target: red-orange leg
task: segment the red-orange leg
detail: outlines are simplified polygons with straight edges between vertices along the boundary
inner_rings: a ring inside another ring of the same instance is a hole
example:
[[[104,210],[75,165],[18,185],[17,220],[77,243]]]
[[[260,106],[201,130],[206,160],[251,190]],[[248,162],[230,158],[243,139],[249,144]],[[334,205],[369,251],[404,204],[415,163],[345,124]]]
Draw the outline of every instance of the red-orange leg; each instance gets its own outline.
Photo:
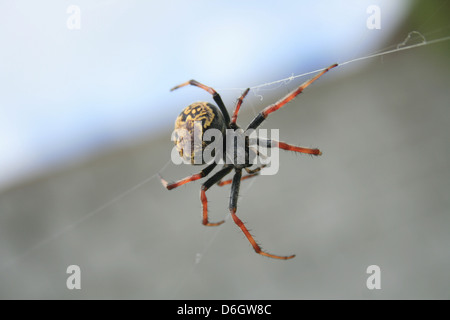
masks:
[[[238,100],[236,104],[236,106],[233,115],[231,119],[231,124],[233,127],[236,123],[239,111],[242,104],[243,100],[246,96],[248,93],[250,89],[249,88],[244,91],[244,92]]]
[[[266,165],[262,165],[261,167],[256,168],[252,170],[245,168],[246,172],[247,170],[248,175],[242,177],[241,180],[242,181],[259,175],[259,171],[263,168],[267,166]],[[217,182],[218,186],[222,186],[226,185],[231,184],[232,180],[231,178],[230,180],[222,181]]]
[[[285,256],[280,256],[264,252],[256,242],[253,237],[245,226],[243,222],[236,216],[235,211],[236,213],[236,208],[235,208],[231,210],[230,209],[231,215],[232,217],[237,226],[239,226],[242,231],[245,235],[253,247],[256,253],[272,258],[278,259],[285,260],[291,259],[295,257],[295,255]]]
[[[208,213],[208,203],[206,195],[206,190],[202,185],[201,192],[201,198],[203,210],[202,213],[203,213],[202,224],[206,226],[216,226],[220,225],[226,221],[223,220],[215,223],[209,222]]]
[[[202,224],[206,226],[217,226],[225,222],[224,220],[214,223],[209,222],[208,213],[208,203],[206,195],[206,191],[213,185],[219,181],[232,170],[232,167],[226,167],[219,171],[210,178],[202,185],[200,195],[203,210],[202,213],[203,213]]]
[[[322,153],[319,149],[313,149],[301,147],[296,146],[292,145],[282,142],[272,140],[272,147],[278,147],[278,148],[290,151],[298,152],[308,154],[319,156],[323,154]]]
[[[212,94],[214,100],[217,104],[221,111],[224,117],[225,121],[227,125],[230,123],[230,118],[227,110],[219,94],[212,88],[203,84],[202,84],[195,80],[190,80],[186,82],[176,86],[171,89],[170,91],[172,91],[184,86],[191,85],[196,86],[208,92],[208,93]]]
[[[204,169],[199,173],[185,178],[173,183],[169,183],[158,174],[159,177],[163,186],[169,190],[171,190],[175,188],[185,184],[202,178],[206,176],[214,169],[217,164],[213,163]]]
[[[228,180],[222,181],[217,182],[218,186],[222,186],[227,185],[232,183],[232,179]],[[241,180],[241,181],[254,177],[258,175],[258,173],[253,173],[255,174],[250,174],[242,177]]]
[[[213,95],[218,93],[212,88],[202,84],[195,80],[190,80],[186,82],[176,86],[171,89],[170,91],[173,91],[179,88],[189,85],[193,85],[198,87],[208,92]]]
[[[318,74],[301,85],[299,87],[277,102],[267,107],[256,116],[250,124],[247,129],[255,129],[266,119],[268,115],[276,111],[291,101],[306,89],[310,85],[331,69],[339,65],[337,64],[333,64],[319,73]]]
[[[242,231],[254,249],[256,253],[260,254],[267,257],[284,260],[291,259],[295,257],[295,255],[287,256],[281,256],[275,255],[262,251],[261,247],[258,245],[242,221],[238,218],[236,214],[237,206],[237,200],[239,192],[241,178],[242,174],[242,170],[237,170],[233,178],[231,190],[231,193],[229,209],[233,220],[235,223]]]
[[[291,151],[308,154],[318,156],[322,155],[322,153],[319,149],[315,148],[314,149],[296,146],[288,144],[284,142],[277,141],[275,140],[261,139],[257,138],[257,144],[263,146],[267,148],[279,148],[285,150]]]

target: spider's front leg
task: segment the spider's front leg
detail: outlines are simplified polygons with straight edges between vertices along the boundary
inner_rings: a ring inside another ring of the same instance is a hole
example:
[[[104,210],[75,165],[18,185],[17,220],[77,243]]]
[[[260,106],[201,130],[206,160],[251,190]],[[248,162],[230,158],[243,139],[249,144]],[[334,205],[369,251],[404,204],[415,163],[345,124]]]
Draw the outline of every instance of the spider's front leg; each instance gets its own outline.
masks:
[[[268,116],[270,114],[276,111],[294,99],[306,89],[310,85],[331,69],[339,65],[337,64],[333,64],[319,73],[318,74],[301,85],[295,90],[290,93],[286,96],[274,104],[268,106],[255,117],[246,129],[256,129]]]
[[[232,116],[230,126],[235,128],[238,115],[240,108],[244,99],[248,93],[250,89],[248,88],[247,88],[238,100],[236,104],[236,106]]]
[[[236,169],[236,172],[233,178],[231,190],[231,194],[229,208],[232,217],[237,226],[239,226],[242,231],[245,235],[253,247],[256,253],[272,258],[285,260],[294,258],[296,255],[286,256],[280,256],[271,254],[263,251],[260,247],[256,242],[242,221],[238,218],[236,214],[237,206],[237,201],[239,193],[240,183],[242,175],[242,169]]]
[[[186,82],[176,86],[171,89],[170,91],[176,90],[177,89],[188,85],[192,85],[200,88],[210,93],[220,109],[224,117],[226,125],[230,123],[230,118],[227,110],[222,100],[220,95],[212,88],[201,83],[195,80],[190,80]]]

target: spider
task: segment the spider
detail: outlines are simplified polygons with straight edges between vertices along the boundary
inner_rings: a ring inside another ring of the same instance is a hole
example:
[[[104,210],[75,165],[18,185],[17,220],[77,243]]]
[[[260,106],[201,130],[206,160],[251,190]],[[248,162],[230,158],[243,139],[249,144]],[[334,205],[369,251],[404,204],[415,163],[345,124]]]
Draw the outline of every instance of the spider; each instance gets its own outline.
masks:
[[[236,130],[240,129],[236,123],[241,104],[248,93],[250,89],[246,89],[237,101],[233,114],[231,118],[219,94],[213,89],[194,80],[190,80],[171,89],[172,91],[185,86],[191,85],[201,88],[211,94],[218,107],[206,102],[197,102],[190,105],[183,110],[175,122],[175,129],[185,129],[186,134],[175,139],[175,144],[180,154],[184,159],[191,160],[191,164],[198,164],[193,162],[194,152],[186,152],[185,147],[194,140],[193,120],[201,121],[203,131],[212,128],[220,130],[224,138],[226,130]],[[220,186],[231,184],[231,194],[229,204],[229,211],[234,222],[240,228],[251,244],[255,252],[266,257],[285,260],[294,258],[296,255],[282,256],[269,253],[262,250],[244,224],[236,214],[240,183],[243,180],[257,176],[264,165],[258,167],[254,169],[249,169],[253,164],[249,162],[251,150],[247,142],[245,147],[238,147],[233,143],[234,157],[231,162],[225,162],[224,166],[204,183],[201,185],[200,198],[202,203],[203,213],[202,224],[206,226],[217,226],[223,224],[224,220],[217,222],[210,222],[208,216],[208,205],[206,191],[216,183]],[[292,100],[311,84],[332,68],[338,65],[334,64],[320,72],[280,100],[264,109],[252,120],[247,129],[255,129],[272,113],[276,111]],[[277,141],[257,138],[258,145],[264,145],[268,148],[277,148],[317,156],[322,154],[321,150],[300,147]],[[171,190],[185,184],[205,177],[211,173],[218,163],[213,162],[199,172],[173,183],[169,183],[159,176],[164,187]],[[244,163],[236,161],[236,154],[244,152],[246,157]],[[221,180],[234,169],[235,173],[232,179],[224,181]],[[205,149],[206,145],[204,141],[200,148]],[[244,177],[242,174],[243,169],[248,173]],[[225,149],[226,139],[222,139]],[[227,155],[223,154],[224,161]]]

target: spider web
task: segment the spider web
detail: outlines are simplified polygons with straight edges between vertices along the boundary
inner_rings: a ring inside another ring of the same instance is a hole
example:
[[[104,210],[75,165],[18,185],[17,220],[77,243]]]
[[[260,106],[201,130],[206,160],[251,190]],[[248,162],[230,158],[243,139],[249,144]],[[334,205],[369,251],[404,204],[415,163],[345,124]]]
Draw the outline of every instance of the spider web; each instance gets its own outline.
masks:
[[[138,183],[132,186],[102,205],[83,216],[78,220],[45,239],[30,247],[22,253],[7,261],[2,263],[1,268],[10,268],[38,249],[47,245],[83,224],[88,222],[91,218],[103,212],[107,209],[116,204],[138,189],[154,180],[158,180],[158,173],[154,173]],[[450,36],[429,40],[423,35],[417,31],[411,31],[402,42],[374,53],[365,56],[352,59],[347,61],[339,62],[337,69],[346,65],[373,58],[381,57],[398,52],[414,49],[450,40]],[[174,298],[186,284],[188,280],[202,262],[204,257],[212,247],[222,228],[217,228],[214,232],[204,243],[202,248],[200,248],[192,259],[192,266],[187,270],[183,270],[178,285],[171,294]],[[312,75],[324,70],[319,69],[296,75],[291,75],[285,78],[260,84],[250,87],[252,93],[261,100],[264,99],[261,90],[270,87],[272,91],[286,85],[296,79]],[[254,179],[241,187],[241,196],[244,196],[253,187]],[[237,90],[241,91],[246,88],[219,88],[216,90]],[[167,168],[171,161],[169,160],[158,172],[163,172]],[[250,103],[250,107],[255,115],[258,113],[254,104]],[[227,211],[222,218],[227,221],[230,217]]]
[[[440,38],[427,41],[425,36],[417,31],[411,31],[402,42],[398,43],[397,45],[385,48],[371,54],[346,61],[342,62],[338,62],[338,68],[348,64],[373,58],[380,57],[402,51],[414,49],[420,47],[434,44],[450,40],[450,36]],[[249,88],[262,100],[264,98],[258,94],[261,88],[277,85],[281,86],[287,84],[295,79],[307,76],[317,74],[325,68],[323,68],[296,75],[292,75],[288,77],[278,80],[257,85]],[[231,90],[241,91],[247,88],[219,88],[220,91]],[[416,42],[419,40],[418,44]],[[389,49],[393,47],[396,48]]]
[[[171,162],[170,159],[160,170],[142,181],[131,187],[94,210],[86,214],[79,220],[63,229],[59,232],[28,249],[22,254],[4,264],[5,265],[13,264],[32,251],[52,241],[80,225],[93,216],[105,210],[118,202],[134,191],[148,183],[154,179],[158,178],[158,173],[163,172]],[[440,38],[426,41],[426,37],[417,31],[411,31],[404,40],[396,45],[390,47],[396,47],[393,49],[385,48],[369,55],[338,63],[338,68],[348,64],[373,58],[380,57],[402,51],[409,50],[450,40],[450,36]],[[288,77],[274,81],[261,84],[250,87],[251,91],[262,101],[263,97],[260,93],[262,88],[269,87],[273,90],[289,83],[295,79],[316,74],[324,69],[323,68],[296,75],[292,75]],[[217,91],[235,90],[241,91],[247,88],[218,88]],[[197,265],[200,261],[207,248],[201,252],[203,253],[198,253],[195,260]],[[250,107],[256,116],[257,112],[254,104],[250,103]],[[247,191],[253,185],[253,181],[246,186]],[[419,38],[419,43],[410,44],[410,42],[416,42]],[[226,214],[224,219],[228,219],[230,215]],[[272,87],[278,85],[274,88]]]

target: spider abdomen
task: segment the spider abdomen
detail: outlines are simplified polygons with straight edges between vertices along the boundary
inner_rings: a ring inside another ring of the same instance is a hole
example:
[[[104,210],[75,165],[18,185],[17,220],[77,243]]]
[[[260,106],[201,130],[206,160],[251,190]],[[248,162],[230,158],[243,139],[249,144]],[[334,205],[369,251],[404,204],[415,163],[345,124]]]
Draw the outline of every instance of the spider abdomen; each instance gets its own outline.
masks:
[[[195,102],[184,109],[177,118],[175,122],[175,133],[176,135],[174,141],[177,149],[181,157],[186,161],[194,165],[198,164],[199,165],[206,163],[202,156],[203,150],[213,141],[203,141],[203,136],[206,130],[213,129],[219,130],[222,136],[225,134],[226,128],[224,117],[217,107],[207,102]]]

